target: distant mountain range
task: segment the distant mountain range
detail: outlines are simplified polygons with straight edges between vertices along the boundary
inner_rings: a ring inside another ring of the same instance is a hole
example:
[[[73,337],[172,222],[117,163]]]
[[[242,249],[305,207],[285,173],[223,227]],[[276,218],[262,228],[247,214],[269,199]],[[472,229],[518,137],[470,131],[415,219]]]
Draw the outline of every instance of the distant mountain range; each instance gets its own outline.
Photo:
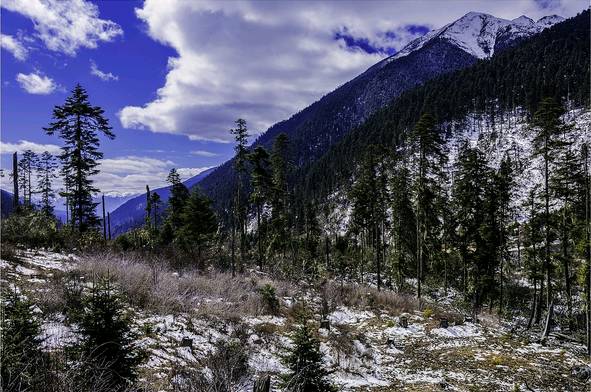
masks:
[[[289,136],[292,159],[297,172],[305,172],[306,168],[326,153],[331,146],[336,144],[352,129],[362,124],[371,116],[404,92],[438,76],[469,67],[481,59],[487,58],[563,20],[560,16],[548,16],[536,21],[523,16],[510,21],[482,13],[472,12],[445,26],[411,42],[398,53],[377,63],[361,74],[288,119],[272,126],[254,142],[253,146],[260,145],[270,149],[276,136],[284,132]],[[201,187],[214,202],[218,210],[224,210],[229,205],[234,185],[233,165],[231,160],[220,166],[201,182]]]
[[[144,222],[145,218],[146,198],[146,194],[142,194],[132,197],[123,203],[111,213],[111,228],[112,234],[116,236],[136,227],[141,226]],[[198,184],[212,172],[214,171],[214,168],[203,171],[195,176],[183,182],[189,189]],[[167,202],[170,196],[170,186],[151,190],[158,193],[162,201],[161,211],[164,211],[167,206]]]

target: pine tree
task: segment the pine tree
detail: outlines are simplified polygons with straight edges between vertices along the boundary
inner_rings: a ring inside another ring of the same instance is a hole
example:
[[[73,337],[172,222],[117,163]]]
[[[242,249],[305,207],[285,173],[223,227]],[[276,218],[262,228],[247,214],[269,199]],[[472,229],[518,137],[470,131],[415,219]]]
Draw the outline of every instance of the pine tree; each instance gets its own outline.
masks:
[[[181,215],[185,205],[190,195],[189,191],[185,185],[181,181],[180,176],[175,168],[172,168],[167,177],[167,181],[170,185],[171,189],[171,193],[168,202],[168,206],[166,224],[169,225],[173,232],[179,229],[182,224],[182,220]]]
[[[567,305],[567,314],[570,326],[574,328],[572,294],[572,283],[573,279],[571,275],[574,253],[577,224],[577,203],[583,194],[584,184],[583,162],[580,156],[570,149],[571,141],[568,135],[563,135],[563,149],[557,155],[555,166],[550,178],[550,185],[552,196],[560,202],[560,208],[556,214],[556,226],[560,243],[560,251],[556,258],[562,262],[562,269],[564,274],[565,294]]]
[[[419,119],[409,137],[410,147],[415,159],[414,168],[414,191],[416,224],[417,282],[417,297],[421,298],[421,285],[424,278],[425,258],[429,251],[435,248],[435,234],[438,225],[436,209],[438,195],[442,194],[440,187],[442,182],[442,164],[444,160],[444,155],[442,149],[442,140],[436,127],[436,120],[431,114],[425,113]]]
[[[178,238],[185,248],[192,253],[195,249],[197,253],[197,261],[201,262],[203,252],[217,230],[217,220],[214,212],[211,206],[211,201],[201,194],[198,188],[194,188],[181,213],[181,220],[182,224],[178,232]]]
[[[32,177],[36,167],[37,160],[37,156],[34,152],[30,150],[24,151],[21,159],[18,164],[20,173],[19,180],[19,185],[22,191],[23,197],[23,203],[24,207],[30,209],[33,207],[32,198],[33,189],[32,182]]]
[[[79,325],[81,340],[77,346],[73,348],[83,358],[84,371],[82,375],[82,381],[90,381],[100,376],[112,391],[121,391],[133,384],[137,376],[137,367],[143,358],[143,353],[135,347],[134,342],[136,337],[131,328],[131,322],[124,311],[124,305],[109,279],[105,278],[93,283],[89,297],[84,298],[84,306]]]
[[[240,118],[235,121],[236,127],[229,131],[234,136],[236,144],[235,147],[234,168],[236,173],[236,186],[233,204],[232,225],[232,274],[235,275],[236,266],[235,257],[235,244],[236,226],[238,226],[240,237],[240,268],[242,269],[245,262],[246,242],[246,215],[247,211],[244,193],[244,185],[246,173],[248,132],[245,120]]]
[[[259,268],[263,268],[264,259],[262,247],[263,249],[264,236],[262,224],[262,211],[263,207],[269,200],[271,189],[271,174],[269,170],[270,165],[268,152],[262,146],[257,146],[252,153],[247,156],[252,165],[251,180],[251,185],[253,190],[250,196],[250,201],[254,204],[256,213],[257,223],[257,247]]]
[[[498,213],[498,223],[500,230],[499,236],[500,246],[499,252],[500,260],[500,282],[499,305],[499,314],[502,315],[503,308],[504,268],[509,258],[509,251],[507,247],[507,239],[508,227],[512,218],[511,203],[513,192],[515,186],[513,176],[513,170],[512,163],[509,157],[505,157],[501,162],[500,167],[495,177],[495,189],[497,201]]]
[[[385,170],[383,158],[378,148],[374,146],[368,149],[361,164],[354,184],[351,190],[350,196],[353,205],[352,218],[352,226],[358,231],[363,230],[373,250],[377,275],[377,283],[378,291],[381,287],[382,252],[383,234],[383,229],[386,218],[387,195]]]
[[[393,250],[393,261],[394,273],[397,279],[398,290],[402,290],[407,271],[415,257],[416,245],[416,232],[414,228],[416,220],[414,213],[411,197],[411,183],[410,185],[411,174],[406,160],[403,156],[397,163],[394,168],[390,182],[391,194],[391,204],[392,216],[391,235]]]
[[[43,386],[41,384],[39,367],[46,358],[41,348],[40,332],[40,324],[35,318],[31,309],[32,305],[29,301],[22,299],[18,293],[14,292],[4,296],[1,302],[2,310],[2,324],[0,330],[0,347],[1,389],[5,391],[43,391]]]
[[[535,133],[534,140],[534,156],[539,156],[543,159],[544,188],[543,186],[544,208],[544,230],[545,234],[544,243],[544,267],[546,275],[546,307],[551,307],[553,297],[551,280],[553,268],[551,261],[551,248],[552,232],[550,210],[551,198],[550,179],[552,167],[556,160],[558,153],[564,146],[561,136],[567,132],[568,128],[560,118],[564,113],[564,108],[552,98],[546,98],[540,102],[532,122],[532,127]]]
[[[146,205],[145,209],[146,213],[145,220],[145,225],[148,230],[151,230],[152,226],[152,221],[151,223],[152,215],[152,199],[149,186],[147,184],[146,187]]]
[[[289,141],[288,137],[285,133],[281,133],[276,138],[273,147],[271,156],[272,178],[271,203],[272,211],[271,216],[272,238],[270,246],[270,250],[284,252],[290,239],[290,231],[291,229],[289,215],[289,197],[290,193],[288,187],[289,153]]]
[[[44,151],[37,161],[36,167],[37,177],[37,191],[41,196],[41,211],[48,215],[53,215],[53,206],[52,201],[55,196],[52,186],[52,182],[57,176],[56,170],[58,165],[54,156],[47,151]]]
[[[455,168],[453,190],[453,199],[455,216],[459,255],[463,266],[462,281],[464,296],[467,300],[471,290],[473,302],[475,309],[480,305],[487,278],[490,274],[487,245],[485,236],[491,233],[480,230],[484,227],[487,231],[495,228],[488,228],[487,216],[491,208],[487,205],[490,201],[489,184],[491,173],[481,152],[475,148],[471,148],[466,144],[461,148]]]
[[[100,144],[99,137],[101,133],[109,139],[114,139],[114,135],[108,121],[104,116],[104,110],[97,106],[92,106],[89,101],[87,92],[78,84],[63,106],[55,106],[53,113],[53,122],[44,130],[50,135],[57,133],[64,143],[60,157],[62,164],[62,171],[65,175],[64,183],[69,192],[69,202],[71,206],[71,222],[81,232],[85,231],[96,226],[99,220],[95,213],[97,203],[93,202],[93,195],[99,191],[93,184],[91,177],[98,173],[98,161],[104,156],[98,149]]]
[[[311,326],[305,321],[296,331],[293,336],[293,349],[285,359],[285,362],[290,371],[288,375],[284,377],[284,390],[291,392],[324,392],[337,391],[326,378],[327,372],[324,368],[322,355],[319,342],[313,335]]]
[[[156,231],[158,228],[158,223],[159,209],[162,202],[159,194],[155,192],[152,192],[150,198],[150,202],[153,212],[153,226]]]

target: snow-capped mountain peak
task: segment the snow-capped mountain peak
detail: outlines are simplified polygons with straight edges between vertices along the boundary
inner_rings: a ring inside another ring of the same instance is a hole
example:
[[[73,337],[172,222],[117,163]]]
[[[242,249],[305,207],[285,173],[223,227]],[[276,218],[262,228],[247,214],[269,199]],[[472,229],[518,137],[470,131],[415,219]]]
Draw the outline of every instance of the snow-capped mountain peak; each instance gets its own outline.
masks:
[[[519,38],[524,38],[536,34],[549,27],[564,20],[562,17],[555,15],[543,17],[536,22],[532,19],[524,15],[511,20],[498,18],[489,14],[477,12],[470,12],[457,20],[439,29],[432,31],[410,43],[390,59],[403,57],[421,48],[429,42],[436,39],[448,41],[468,53],[480,59],[489,58],[494,54],[496,48],[502,47]]]

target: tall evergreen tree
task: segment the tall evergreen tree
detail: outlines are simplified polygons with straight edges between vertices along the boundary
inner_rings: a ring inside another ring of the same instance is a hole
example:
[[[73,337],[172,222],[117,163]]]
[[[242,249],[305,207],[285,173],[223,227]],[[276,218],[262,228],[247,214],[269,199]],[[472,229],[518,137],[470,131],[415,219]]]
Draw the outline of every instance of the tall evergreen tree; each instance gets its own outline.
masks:
[[[487,240],[484,236],[491,235],[488,231],[494,229],[487,226],[492,223],[486,219],[490,209],[489,203],[491,195],[489,189],[491,173],[481,152],[475,148],[471,148],[466,144],[462,148],[459,154],[454,173],[453,197],[457,235],[459,255],[463,266],[462,277],[462,285],[465,299],[471,294],[474,307],[478,307],[482,300],[482,295],[491,272]],[[480,229],[485,227],[485,231]]]
[[[393,251],[393,258],[392,262],[397,282],[398,289],[402,291],[404,282],[407,276],[409,268],[412,264],[412,260],[415,260],[416,242],[416,230],[414,229],[416,221],[411,198],[411,175],[406,157],[402,157],[395,165],[390,181],[391,195],[391,208],[392,212],[391,235]]]
[[[145,226],[149,229],[153,228],[152,227],[152,221],[151,223],[152,215],[152,199],[150,189],[148,185],[146,185],[146,205],[145,209],[146,213],[145,220]]]
[[[196,251],[197,262],[201,263],[203,252],[208,244],[212,239],[217,230],[217,220],[214,212],[211,207],[211,201],[204,196],[196,186],[182,209],[181,220],[182,224],[179,229],[177,238],[184,248],[193,253]]]
[[[70,194],[69,199],[71,207],[71,221],[81,233],[97,225],[99,221],[95,213],[97,203],[93,202],[93,196],[98,190],[93,184],[91,177],[98,173],[98,160],[104,156],[98,149],[100,145],[99,133],[110,139],[115,137],[102,108],[90,105],[87,92],[78,84],[62,106],[56,106],[53,111],[53,122],[44,130],[50,135],[57,133],[64,143],[60,157],[62,164],[62,170],[65,175],[64,182]]]
[[[173,232],[179,229],[182,224],[182,220],[181,215],[184,207],[190,195],[188,188],[181,182],[180,176],[175,168],[172,168],[167,177],[167,181],[171,187],[171,194],[168,202],[168,206],[166,222],[169,225]]]
[[[150,198],[150,202],[153,213],[153,227],[156,231],[158,228],[158,222],[159,210],[161,203],[162,205],[161,199],[159,194],[155,192],[152,192]]]
[[[250,196],[250,200],[254,204],[255,208],[257,223],[257,247],[259,268],[263,268],[263,247],[264,235],[262,225],[262,210],[265,203],[269,201],[272,181],[270,170],[269,154],[263,147],[257,146],[252,153],[247,156],[252,165],[251,180],[252,192]]]
[[[387,194],[385,170],[383,156],[377,147],[373,146],[368,149],[361,164],[350,194],[353,206],[352,217],[352,223],[354,228],[363,229],[367,239],[373,250],[377,275],[377,283],[378,291],[381,287],[381,283],[383,231],[386,218]]]
[[[36,168],[37,158],[37,154],[30,150],[23,151],[22,157],[18,164],[20,173],[19,180],[19,185],[22,191],[23,199],[23,205],[29,209],[33,207],[32,199],[33,189],[32,178]]]
[[[564,141],[560,139],[563,134],[568,132],[568,128],[561,119],[565,111],[561,104],[552,98],[545,98],[540,103],[537,110],[534,115],[532,123],[532,127],[535,133],[534,140],[534,156],[542,157],[543,163],[544,186],[542,191],[544,202],[544,266],[546,277],[546,307],[550,307],[553,299],[552,286],[552,276],[553,266],[551,260],[551,250],[552,232],[550,211],[551,197],[550,181],[551,171],[559,153],[564,148]]]
[[[421,298],[421,285],[424,278],[425,258],[428,254],[429,250],[433,251],[435,247],[435,233],[438,226],[436,208],[438,195],[441,195],[442,162],[444,161],[444,155],[442,149],[442,140],[436,125],[436,120],[430,113],[424,113],[414,127],[409,138],[410,147],[413,152],[414,160],[414,190],[417,246],[416,247],[417,275],[417,297]]]
[[[248,133],[246,121],[240,118],[235,121],[236,127],[229,131],[234,136],[236,144],[235,147],[234,168],[236,173],[236,186],[233,204],[232,225],[232,273],[235,274],[236,265],[235,258],[235,239],[237,226],[240,236],[240,268],[242,269],[245,262],[246,244],[246,223],[247,207],[244,193],[246,173],[247,173],[247,151]]]
[[[271,203],[272,209],[271,218],[272,238],[270,248],[273,251],[285,251],[287,244],[290,240],[289,197],[290,194],[288,186],[289,154],[289,141],[288,137],[285,133],[281,133],[276,138],[274,142],[271,156],[272,176],[272,188]]]
[[[52,185],[53,181],[57,176],[56,170],[58,166],[55,157],[47,151],[44,151],[37,161],[36,167],[37,177],[37,191],[41,196],[41,210],[48,215],[53,215],[53,206],[52,201],[55,196]]]
[[[499,252],[500,275],[499,310],[501,316],[503,312],[503,295],[505,267],[509,258],[509,251],[507,245],[508,228],[511,222],[512,214],[511,202],[515,185],[513,177],[513,168],[512,163],[509,157],[505,157],[501,162],[500,167],[495,176],[495,196],[497,199],[499,234],[500,247]]]

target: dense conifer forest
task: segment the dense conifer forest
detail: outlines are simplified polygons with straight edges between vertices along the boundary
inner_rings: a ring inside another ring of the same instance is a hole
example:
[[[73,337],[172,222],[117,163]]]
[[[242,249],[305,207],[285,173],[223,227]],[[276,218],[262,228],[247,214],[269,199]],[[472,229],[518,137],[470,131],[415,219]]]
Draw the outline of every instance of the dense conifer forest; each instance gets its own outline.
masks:
[[[466,382],[476,390],[587,390],[591,381],[591,273],[590,40],[590,14],[588,10],[473,65],[415,84],[355,126],[322,152],[303,151],[298,139],[278,130],[269,141],[249,145],[248,119],[237,118],[228,133],[234,138],[234,158],[226,165],[224,182],[204,182],[188,189],[176,168],[169,171],[170,196],[165,204],[158,193],[146,186],[144,225],[117,236],[111,232],[110,217],[94,198],[101,192],[94,183],[103,154],[100,146],[116,137],[102,108],[93,104],[92,95],[78,84],[48,116],[45,133],[61,143],[61,154],[15,153],[13,168],[3,171],[13,185],[11,212],[2,217],[2,312],[1,383],[5,391],[265,391],[276,390],[305,392],[347,390],[413,390],[418,378],[417,367],[442,363],[440,373],[428,373],[434,381],[415,390],[461,389]],[[460,369],[464,363],[487,372],[481,379],[440,375]],[[54,214],[56,194],[66,200],[66,221],[59,221]],[[49,340],[51,329],[61,328],[59,343]],[[450,343],[455,339],[470,339],[470,346]],[[309,122],[310,129],[328,125]],[[400,370],[404,360],[413,365]],[[483,353],[488,344],[496,351]]]

